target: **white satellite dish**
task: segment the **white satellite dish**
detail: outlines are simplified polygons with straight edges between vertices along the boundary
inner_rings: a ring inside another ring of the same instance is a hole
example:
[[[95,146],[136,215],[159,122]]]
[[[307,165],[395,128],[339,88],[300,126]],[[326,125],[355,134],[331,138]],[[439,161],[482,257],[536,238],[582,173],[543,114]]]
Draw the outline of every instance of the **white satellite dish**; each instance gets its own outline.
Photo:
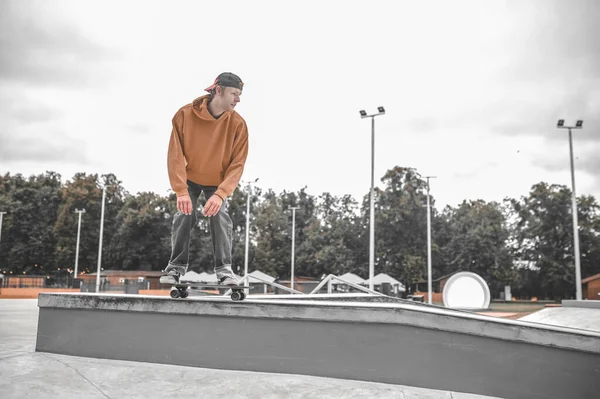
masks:
[[[459,272],[450,277],[444,286],[443,293],[443,302],[445,307],[459,309],[488,309],[490,302],[490,293],[489,288],[485,280],[475,273],[469,272]]]

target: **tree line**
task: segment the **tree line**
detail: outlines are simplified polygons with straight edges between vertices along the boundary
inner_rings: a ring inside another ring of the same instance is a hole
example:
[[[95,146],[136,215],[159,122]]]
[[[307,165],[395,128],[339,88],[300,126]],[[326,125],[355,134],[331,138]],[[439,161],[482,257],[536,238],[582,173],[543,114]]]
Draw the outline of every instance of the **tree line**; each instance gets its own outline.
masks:
[[[176,210],[176,198],[174,192],[165,197],[149,191],[131,195],[114,174],[103,175],[79,173],[63,184],[60,175],[54,172],[26,177],[19,174],[0,176],[0,212],[4,211],[0,245],[0,272],[9,275],[41,275],[60,277],[74,272],[78,218],[77,209],[83,209],[79,253],[79,272],[95,272],[97,268],[102,199],[102,187],[106,186],[102,263],[103,269],[126,270],[163,270],[169,260],[172,218]],[[500,202],[470,200],[439,210],[435,208],[435,197],[431,195],[432,267],[434,279],[459,271],[472,271],[486,279],[495,297],[507,285],[511,285],[514,296],[555,299],[575,297],[575,277],[571,204],[571,191],[565,186],[541,182],[532,186],[528,195],[517,199],[507,198]],[[239,186],[229,200],[229,208],[234,226],[233,268],[243,274],[245,257],[246,202],[250,194],[249,271],[257,269],[278,278],[290,278],[292,215],[288,208],[297,206],[295,232],[295,275],[320,279],[323,274],[343,274],[349,271],[368,279],[369,253],[369,193],[359,201],[348,195],[336,196],[326,192],[314,197],[304,190],[280,192]],[[387,273],[409,287],[427,280],[427,183],[414,168],[396,166],[386,172],[375,191],[375,271]],[[581,267],[583,278],[600,272],[600,207],[593,196],[581,196],[577,198],[580,237]],[[212,256],[207,218],[201,218],[192,233],[190,270],[212,271]]]

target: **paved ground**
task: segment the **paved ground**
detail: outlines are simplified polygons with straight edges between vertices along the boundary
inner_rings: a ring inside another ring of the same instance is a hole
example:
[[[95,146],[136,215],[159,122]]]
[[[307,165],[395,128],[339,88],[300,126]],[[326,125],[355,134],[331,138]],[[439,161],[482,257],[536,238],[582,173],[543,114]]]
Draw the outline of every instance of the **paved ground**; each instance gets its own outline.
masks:
[[[364,398],[466,399],[489,398],[484,396],[376,383],[306,376],[220,370],[66,356],[35,352],[38,313],[37,300],[23,299],[2,299],[0,305],[0,395],[3,399],[40,398],[59,398],[63,399],[80,398],[156,398],[175,397],[179,398],[218,397],[245,398]]]

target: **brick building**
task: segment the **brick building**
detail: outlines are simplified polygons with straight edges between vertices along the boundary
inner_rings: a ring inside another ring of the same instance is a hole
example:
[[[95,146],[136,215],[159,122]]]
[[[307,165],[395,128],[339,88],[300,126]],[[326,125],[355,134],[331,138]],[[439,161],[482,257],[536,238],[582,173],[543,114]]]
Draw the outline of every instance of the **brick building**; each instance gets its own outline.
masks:
[[[583,289],[582,292],[582,298],[590,300],[600,300],[600,273],[595,275],[588,277],[582,280]]]
[[[159,283],[160,276],[164,274],[160,271],[148,271],[126,270],[105,270],[101,272],[101,283],[110,285],[111,286],[136,285],[140,285],[143,289],[156,289],[165,288],[165,285]],[[83,280],[84,284],[90,284],[94,285],[96,281],[96,273],[88,273],[86,274],[79,274],[79,279]]]

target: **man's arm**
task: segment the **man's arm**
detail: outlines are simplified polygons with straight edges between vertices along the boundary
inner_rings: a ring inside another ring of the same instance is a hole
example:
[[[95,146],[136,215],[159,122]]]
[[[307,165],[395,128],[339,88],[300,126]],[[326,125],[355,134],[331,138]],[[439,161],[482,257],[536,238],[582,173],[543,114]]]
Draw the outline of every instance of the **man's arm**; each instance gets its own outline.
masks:
[[[241,126],[237,135],[234,141],[232,160],[229,166],[225,172],[224,181],[219,185],[215,194],[224,200],[233,193],[239,182],[243,172],[248,153],[248,130],[245,121]]]
[[[179,196],[188,195],[186,167],[186,162],[183,151],[183,124],[181,112],[179,112],[173,117],[172,124],[172,131],[168,148],[167,161],[168,173],[171,186],[178,198]]]

